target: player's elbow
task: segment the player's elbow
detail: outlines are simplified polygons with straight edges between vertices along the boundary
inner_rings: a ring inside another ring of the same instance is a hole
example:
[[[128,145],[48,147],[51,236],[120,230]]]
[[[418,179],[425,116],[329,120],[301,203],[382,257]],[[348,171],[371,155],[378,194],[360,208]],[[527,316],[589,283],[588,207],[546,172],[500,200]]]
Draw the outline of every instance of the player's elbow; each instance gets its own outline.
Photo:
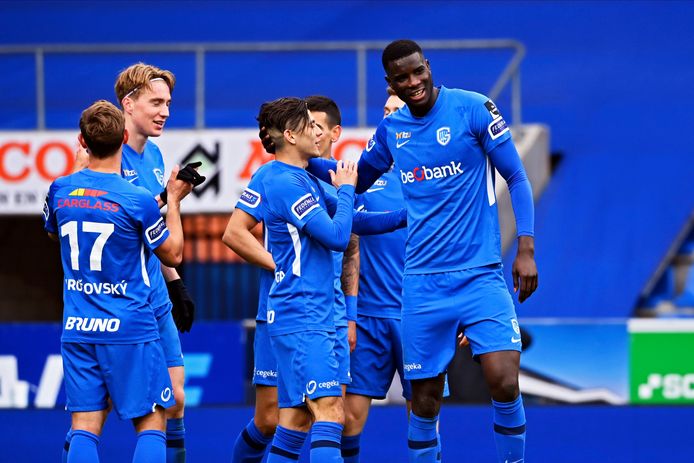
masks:
[[[182,252],[176,252],[172,251],[168,253],[165,253],[159,257],[161,262],[168,267],[175,267],[179,266],[182,262],[183,258]]]

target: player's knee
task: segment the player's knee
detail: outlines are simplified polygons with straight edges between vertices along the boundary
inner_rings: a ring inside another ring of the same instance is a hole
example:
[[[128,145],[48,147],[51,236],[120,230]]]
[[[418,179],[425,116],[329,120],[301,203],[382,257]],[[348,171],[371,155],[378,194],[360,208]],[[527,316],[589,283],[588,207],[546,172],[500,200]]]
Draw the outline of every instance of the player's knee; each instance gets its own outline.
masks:
[[[277,409],[272,410],[266,410],[258,411],[255,416],[254,421],[256,426],[261,433],[266,436],[270,436],[273,435],[279,422],[279,415]]]
[[[174,385],[173,392],[175,404],[167,409],[166,410],[166,418],[180,418],[183,416],[185,405],[185,395],[184,388],[181,386]]]
[[[513,376],[503,376],[498,379],[495,384],[490,384],[491,395],[494,400],[498,402],[510,402],[516,399],[519,393],[519,387],[517,378]]]
[[[314,412],[316,421],[329,421],[344,425],[345,419],[343,403],[341,397],[324,397],[317,400],[315,410]]]
[[[437,397],[430,395],[423,395],[421,396],[414,396],[412,402],[412,411],[418,416],[425,418],[431,418],[435,417],[438,413],[440,408],[440,401]]]

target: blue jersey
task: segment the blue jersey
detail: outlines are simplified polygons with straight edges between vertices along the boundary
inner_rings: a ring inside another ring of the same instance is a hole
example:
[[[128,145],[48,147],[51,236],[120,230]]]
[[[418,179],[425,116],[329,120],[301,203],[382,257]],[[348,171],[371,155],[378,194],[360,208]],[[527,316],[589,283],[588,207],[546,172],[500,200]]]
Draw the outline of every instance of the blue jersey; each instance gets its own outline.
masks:
[[[335,326],[348,326],[345,297],[342,288],[341,276],[342,276],[343,261],[344,253],[337,251],[333,251],[334,283],[335,305]],[[337,196],[337,190],[333,185],[323,182],[322,185],[326,192],[333,196]]]
[[[262,182],[266,197],[264,213],[269,246],[276,266],[275,277],[268,300],[268,327],[272,336],[308,330],[335,330],[334,317],[335,298],[334,293],[334,262],[331,250],[307,234],[304,229],[309,221],[320,212],[329,210],[325,192],[319,180],[301,168],[280,162],[271,164]]]
[[[161,152],[157,146],[148,140],[145,145],[143,153],[138,153],[127,144],[123,146],[121,167],[123,178],[133,184],[144,188],[149,191],[152,197],[158,196],[164,190],[164,164]],[[148,271],[150,275],[152,287],[151,303],[155,309],[157,318],[161,318],[172,308],[165,281],[161,272],[161,265],[157,256],[151,255],[148,262]]]
[[[270,162],[261,166],[253,175],[248,185],[242,193],[235,207],[249,214],[258,222],[263,222],[263,241],[266,250],[270,251],[267,234],[264,221],[265,220],[263,210],[264,208],[265,188],[262,182],[265,175],[269,172],[269,168],[275,161]],[[267,321],[267,302],[270,289],[274,280],[274,276],[272,272],[262,268],[259,283],[259,299],[256,320],[261,321]]]
[[[405,249],[407,238],[407,229],[401,229],[386,234],[361,236],[359,242],[360,264],[360,272],[358,302],[358,314],[374,317],[400,319],[402,303],[402,281],[405,262]],[[399,175],[391,170],[378,179],[364,194],[359,195],[356,201],[358,209],[371,212],[384,212],[405,207]]]
[[[509,129],[493,102],[483,95],[458,89],[448,89],[442,86],[434,106],[424,117],[414,117],[406,106],[382,120],[361,158],[375,168],[384,172],[395,162],[395,173],[400,177],[408,214],[408,234],[405,274],[419,274],[454,271],[493,264],[501,261],[500,233],[494,186],[494,166],[489,158],[494,149],[511,138]]]
[[[45,230],[59,237],[64,278],[64,308],[62,341],[104,344],[123,344],[147,342],[159,339],[158,326],[150,302],[151,284],[147,266],[147,255],[167,239],[169,233],[152,196],[144,190],[130,184],[118,175],[101,173],[86,169],[77,173],[56,179],[51,185],[44,208]]]

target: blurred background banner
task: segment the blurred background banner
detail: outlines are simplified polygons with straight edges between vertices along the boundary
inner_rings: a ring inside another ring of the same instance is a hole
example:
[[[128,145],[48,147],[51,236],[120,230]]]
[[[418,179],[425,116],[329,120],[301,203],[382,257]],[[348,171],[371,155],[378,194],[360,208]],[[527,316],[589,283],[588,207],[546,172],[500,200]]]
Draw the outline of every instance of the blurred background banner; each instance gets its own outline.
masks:
[[[265,152],[259,139],[257,129],[201,130],[172,130],[164,131],[163,137],[153,140],[164,154],[167,174],[175,164],[183,166],[190,162],[202,161],[200,172],[207,177],[207,181],[187,198],[184,207],[184,213],[229,212],[257,168],[275,157]],[[0,214],[39,214],[50,183],[57,177],[71,173],[77,146],[77,131],[0,131]],[[334,149],[334,156],[338,159],[357,159],[374,129],[346,129]],[[169,180],[163,171],[156,174]]]

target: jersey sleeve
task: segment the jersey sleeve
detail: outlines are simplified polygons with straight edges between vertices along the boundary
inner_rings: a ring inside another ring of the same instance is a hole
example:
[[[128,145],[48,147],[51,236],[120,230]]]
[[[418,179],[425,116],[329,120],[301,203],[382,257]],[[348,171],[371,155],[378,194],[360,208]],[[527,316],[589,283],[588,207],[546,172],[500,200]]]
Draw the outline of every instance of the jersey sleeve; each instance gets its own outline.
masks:
[[[320,212],[327,213],[319,203],[307,180],[296,174],[290,173],[274,179],[272,183],[265,183],[265,190],[267,198],[267,207],[284,220],[302,230],[306,224],[312,217]]]
[[[46,196],[43,208],[44,229],[49,233],[58,235],[57,219],[56,221],[54,206],[54,197],[57,187],[55,183],[52,183]]]
[[[263,214],[262,214],[264,195],[264,188],[262,182],[259,178],[253,176],[247,187],[244,190],[238,200],[235,207],[251,215],[256,221],[261,222],[263,221]]]
[[[360,161],[360,177],[362,173],[361,165],[363,161],[369,164],[369,165],[382,173],[386,172],[390,167],[393,161],[391,153],[387,143],[387,129],[389,121],[386,117],[378,126],[375,133],[368,142],[361,155]]]
[[[140,221],[142,229],[144,243],[152,250],[157,248],[166,241],[169,236],[169,232],[164,219],[160,213],[156,200],[152,197],[144,193],[138,195],[137,200],[133,201],[133,216]]]
[[[507,140],[511,138],[510,129],[500,112],[492,100],[483,95],[475,94],[471,101],[470,120],[470,126],[472,133],[476,136],[484,150],[487,154]]]

